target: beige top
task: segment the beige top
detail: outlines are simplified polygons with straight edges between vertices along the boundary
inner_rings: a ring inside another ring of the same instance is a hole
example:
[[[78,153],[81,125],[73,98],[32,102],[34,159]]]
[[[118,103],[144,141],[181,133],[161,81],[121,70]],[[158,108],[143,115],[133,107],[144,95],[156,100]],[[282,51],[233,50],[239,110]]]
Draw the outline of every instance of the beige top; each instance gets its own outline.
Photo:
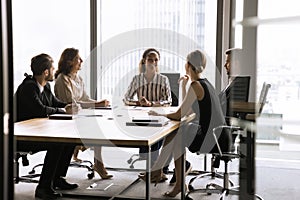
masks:
[[[82,77],[80,77],[77,73],[75,74],[71,74],[71,73],[67,75],[60,73],[57,78],[55,82],[54,91],[57,98],[67,103],[82,102],[95,102],[95,100],[91,99],[86,93],[85,89],[84,88],[84,83]]]

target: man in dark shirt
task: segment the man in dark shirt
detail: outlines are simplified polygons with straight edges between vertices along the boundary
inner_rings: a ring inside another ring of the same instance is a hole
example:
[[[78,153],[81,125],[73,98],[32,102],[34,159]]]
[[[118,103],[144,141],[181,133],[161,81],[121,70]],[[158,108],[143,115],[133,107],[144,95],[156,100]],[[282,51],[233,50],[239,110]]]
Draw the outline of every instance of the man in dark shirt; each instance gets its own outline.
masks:
[[[76,112],[78,108],[69,104],[62,102],[55,97],[51,91],[48,81],[53,81],[53,73],[54,69],[53,64],[53,60],[48,54],[41,54],[31,58],[31,69],[33,73],[33,77],[25,74],[26,77],[18,88],[15,94],[16,117],[16,121],[21,121],[34,118],[46,117],[51,114],[60,113],[72,113],[72,110]],[[54,199],[62,195],[53,189],[60,189],[64,190],[69,189],[74,189],[78,187],[78,185],[68,183],[64,178],[66,175],[67,171],[74,149],[75,145],[69,145],[47,142],[48,141],[36,143],[21,141],[17,141],[17,151],[23,151],[35,153],[39,151],[47,151],[44,161],[43,167],[38,185],[35,192],[36,197],[44,199]]]
[[[240,61],[242,57],[243,50],[239,48],[232,48],[225,51],[225,62],[224,67],[226,71],[228,78],[228,83],[226,87],[220,92],[219,97],[222,109],[225,116],[232,116],[232,113],[230,113],[229,106],[229,102],[231,102],[232,92],[231,90],[235,83],[235,79],[234,77],[240,73]]]

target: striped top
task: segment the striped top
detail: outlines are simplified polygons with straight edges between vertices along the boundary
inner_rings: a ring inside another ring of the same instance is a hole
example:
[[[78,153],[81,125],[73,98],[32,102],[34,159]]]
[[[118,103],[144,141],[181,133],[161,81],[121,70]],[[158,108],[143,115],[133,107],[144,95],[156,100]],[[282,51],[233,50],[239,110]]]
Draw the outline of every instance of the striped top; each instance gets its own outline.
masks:
[[[125,99],[127,100],[131,100],[133,99],[135,94],[136,94],[138,99],[139,99],[143,96],[149,101],[165,101],[172,102],[170,85],[169,82],[168,77],[164,75],[156,73],[154,76],[152,81],[148,82],[147,81],[145,77],[144,73],[142,73],[138,75],[135,75],[125,95]]]

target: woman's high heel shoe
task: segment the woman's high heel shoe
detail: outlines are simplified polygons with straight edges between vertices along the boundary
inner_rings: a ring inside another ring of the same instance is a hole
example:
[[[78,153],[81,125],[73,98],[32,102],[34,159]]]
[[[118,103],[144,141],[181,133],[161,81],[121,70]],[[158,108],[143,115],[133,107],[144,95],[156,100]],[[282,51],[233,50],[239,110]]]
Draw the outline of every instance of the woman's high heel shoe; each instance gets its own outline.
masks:
[[[159,171],[155,171],[151,172],[151,183],[155,183],[154,186],[158,185],[156,184],[158,183],[166,181],[168,179],[166,175],[161,172],[161,170],[157,170]],[[145,181],[146,181],[146,174],[142,173],[144,174],[139,174],[138,177]]]
[[[114,176],[109,174],[105,171],[107,170],[100,169],[94,166],[93,165],[93,170],[98,173],[101,178],[104,179],[110,179]]]
[[[178,195],[181,191],[181,190],[180,186],[179,188],[175,188],[177,189],[173,188],[173,190],[169,192],[169,191],[163,194],[163,196],[170,197],[174,197]],[[187,185],[185,185],[185,190],[187,193]]]

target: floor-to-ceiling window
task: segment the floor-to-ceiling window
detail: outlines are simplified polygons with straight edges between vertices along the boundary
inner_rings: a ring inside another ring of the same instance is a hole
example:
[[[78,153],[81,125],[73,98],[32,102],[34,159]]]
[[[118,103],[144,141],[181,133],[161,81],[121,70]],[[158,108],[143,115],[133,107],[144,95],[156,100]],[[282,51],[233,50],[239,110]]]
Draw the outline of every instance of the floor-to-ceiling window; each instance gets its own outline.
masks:
[[[259,3],[258,17],[260,18],[257,35],[258,39],[258,46],[257,57],[258,85],[261,85],[265,81],[271,84],[271,87],[269,95],[268,102],[264,110],[269,113],[278,113],[282,114],[283,124],[299,124],[300,109],[299,105],[300,101],[300,58],[298,54],[300,50],[299,40],[300,28],[300,10],[298,9],[300,5],[299,1],[295,0],[288,0],[283,2],[279,0],[261,0]]]
[[[83,0],[53,0],[49,1],[31,0],[12,0],[13,20],[14,70],[14,91],[24,78],[24,73],[32,74],[30,68],[30,61],[32,57],[41,53],[46,53],[53,57],[56,70],[58,61],[62,52],[65,48],[72,47],[79,49],[80,53],[83,58],[87,57],[90,53],[89,48],[90,41],[89,14],[89,1]],[[80,73],[86,80],[90,76],[84,67]]]
[[[40,53],[46,53],[54,58],[55,68],[63,50],[68,47],[79,48],[81,56],[84,60],[84,64],[80,74],[86,82],[88,93],[94,93],[89,89],[90,79],[90,67],[97,67],[97,90],[98,98],[107,98],[111,99],[113,95],[122,96],[133,75],[137,73],[138,64],[142,53],[147,47],[154,47],[161,51],[160,72],[175,72],[184,73],[184,67],[185,57],[188,52],[197,48],[204,50],[207,54],[210,62],[205,74],[214,84],[215,80],[215,50],[217,1],[195,0],[157,1],[149,1],[129,0],[125,1],[113,0],[105,0],[97,1],[98,13],[98,47],[101,51],[98,57],[98,64],[94,66],[89,66],[90,46],[90,22],[89,1],[81,0],[45,1],[31,0],[25,1],[13,0],[13,18],[14,60],[14,92],[24,77],[24,73],[30,73],[30,59]]]
[[[164,1],[156,0],[146,0],[142,1],[138,0],[102,0],[99,7],[98,40],[98,59],[97,89],[98,98],[121,99],[125,92],[134,74],[138,74],[138,64],[140,61],[144,50],[150,47],[156,48],[160,51],[161,57],[159,64],[159,68],[160,72],[172,72],[185,73],[184,68],[184,63],[188,52],[196,49],[200,49],[204,50],[209,58],[209,63],[205,74],[213,84],[215,81],[215,51],[216,31],[217,1],[205,0],[168,0]]]

